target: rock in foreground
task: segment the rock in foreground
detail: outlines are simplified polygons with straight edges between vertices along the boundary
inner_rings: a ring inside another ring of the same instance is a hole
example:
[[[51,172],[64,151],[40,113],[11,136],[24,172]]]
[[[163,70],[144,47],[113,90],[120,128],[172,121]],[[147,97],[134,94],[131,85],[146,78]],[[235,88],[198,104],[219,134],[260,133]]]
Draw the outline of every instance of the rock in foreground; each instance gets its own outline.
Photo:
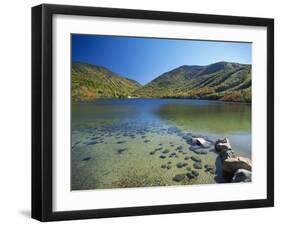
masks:
[[[231,150],[232,149],[229,141],[227,138],[222,138],[218,139],[215,143],[215,149],[218,153],[219,152],[227,150]]]
[[[232,179],[232,182],[251,182],[251,179],[252,175],[251,171],[250,171],[243,169],[238,169],[235,173]]]
[[[231,173],[235,173],[238,169],[244,169],[250,171],[252,170],[252,164],[250,159],[243,157],[235,157],[233,158],[228,158],[223,161],[223,171]]]
[[[235,158],[236,156],[232,150],[224,150],[219,153],[219,154],[222,160],[224,160],[230,158]]]
[[[222,139],[218,139],[215,143],[215,150],[218,152],[222,162],[222,169],[223,177],[226,182],[247,182],[251,181],[251,177],[252,163],[250,159],[248,158],[237,156],[235,154],[232,150],[229,140],[226,138],[220,138]],[[205,166],[206,170],[212,173],[214,173],[214,169],[212,169],[208,170],[208,166]]]

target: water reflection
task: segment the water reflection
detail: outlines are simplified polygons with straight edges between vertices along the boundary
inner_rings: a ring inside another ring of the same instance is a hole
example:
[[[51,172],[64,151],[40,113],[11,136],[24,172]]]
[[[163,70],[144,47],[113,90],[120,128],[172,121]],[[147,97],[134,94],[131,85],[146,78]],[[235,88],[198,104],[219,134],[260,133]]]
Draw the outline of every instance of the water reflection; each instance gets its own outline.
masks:
[[[211,102],[207,105],[205,101],[200,104],[190,104],[186,103],[166,104],[161,106],[156,113],[158,116],[168,120],[176,124],[184,129],[195,131],[203,131],[220,134],[227,133],[249,133],[251,130],[251,109],[250,105],[233,103]]]

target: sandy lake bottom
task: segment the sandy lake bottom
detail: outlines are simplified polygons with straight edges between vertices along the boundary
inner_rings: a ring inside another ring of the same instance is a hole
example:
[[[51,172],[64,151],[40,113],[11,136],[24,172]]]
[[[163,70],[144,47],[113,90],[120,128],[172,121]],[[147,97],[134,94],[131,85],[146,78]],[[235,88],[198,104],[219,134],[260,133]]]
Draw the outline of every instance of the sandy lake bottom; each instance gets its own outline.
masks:
[[[203,154],[193,150],[191,144],[187,141],[193,136],[202,136],[212,142],[221,137],[228,137],[235,153],[246,157],[251,158],[251,106],[246,104],[226,103],[213,101],[158,99],[133,99],[131,100],[100,100],[89,103],[78,103],[72,104],[72,139],[71,162],[71,190],[137,187],[179,185],[223,183],[220,159],[212,146],[204,150]],[[210,166],[213,170],[207,170],[206,165]],[[182,179],[181,175],[189,175]]]

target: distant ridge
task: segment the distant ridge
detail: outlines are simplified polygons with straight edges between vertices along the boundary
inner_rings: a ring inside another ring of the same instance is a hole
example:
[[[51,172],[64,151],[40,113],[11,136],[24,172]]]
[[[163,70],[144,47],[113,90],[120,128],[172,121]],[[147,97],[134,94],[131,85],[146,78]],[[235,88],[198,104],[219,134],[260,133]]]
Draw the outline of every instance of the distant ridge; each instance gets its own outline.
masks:
[[[133,95],[140,97],[169,98],[181,98],[204,99],[208,99],[228,101],[247,102],[251,102],[251,65],[228,62],[223,61],[204,66],[192,65],[184,65],[163,74],[159,76],[144,86],[133,92]]]

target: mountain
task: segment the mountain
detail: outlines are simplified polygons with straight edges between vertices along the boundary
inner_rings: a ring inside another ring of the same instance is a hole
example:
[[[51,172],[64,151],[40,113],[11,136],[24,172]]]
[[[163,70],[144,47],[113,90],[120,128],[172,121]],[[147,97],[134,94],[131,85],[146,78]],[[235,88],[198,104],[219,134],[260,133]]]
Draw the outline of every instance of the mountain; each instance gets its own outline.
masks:
[[[181,98],[204,99],[245,102],[251,102],[251,65],[226,62],[219,62],[205,66],[189,65],[184,65],[161,75],[144,86],[133,92],[133,96],[144,97],[151,97],[160,98],[164,97],[169,98]]]
[[[129,79],[123,77],[103,67],[84,63],[76,62],[72,64],[71,72],[72,80],[72,93],[71,93],[73,101],[78,101],[93,100],[97,98],[121,98],[131,96],[132,92],[141,87],[141,85],[136,81]]]

